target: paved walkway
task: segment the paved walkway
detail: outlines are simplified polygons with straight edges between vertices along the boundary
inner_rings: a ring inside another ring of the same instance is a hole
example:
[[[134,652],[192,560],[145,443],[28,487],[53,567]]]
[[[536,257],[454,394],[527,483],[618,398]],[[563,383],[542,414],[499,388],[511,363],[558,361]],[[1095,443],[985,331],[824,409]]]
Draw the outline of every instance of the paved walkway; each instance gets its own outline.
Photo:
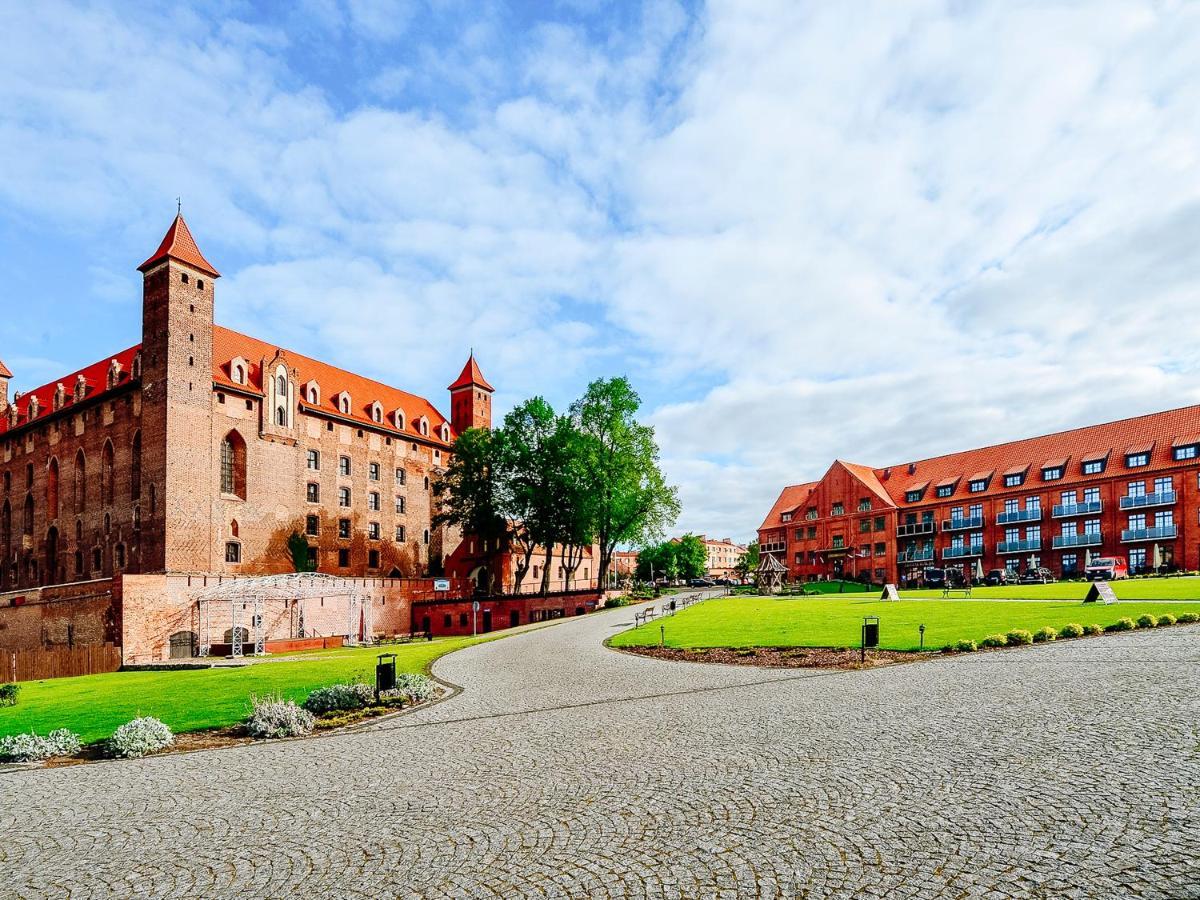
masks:
[[[133,895],[171,896],[648,897],[1200,897],[1200,628],[1173,628],[851,673],[784,672],[656,661],[604,650],[599,640],[632,618],[618,609],[471,648],[440,660],[437,674],[466,688],[453,700],[370,730],[318,739],[0,776],[0,895],[13,897]]]

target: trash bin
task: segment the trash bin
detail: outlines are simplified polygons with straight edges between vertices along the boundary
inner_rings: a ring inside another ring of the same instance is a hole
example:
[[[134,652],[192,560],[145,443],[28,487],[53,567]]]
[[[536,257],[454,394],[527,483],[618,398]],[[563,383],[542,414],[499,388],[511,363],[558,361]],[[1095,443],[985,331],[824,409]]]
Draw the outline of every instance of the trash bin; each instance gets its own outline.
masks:
[[[862,646],[864,649],[870,647],[877,647],[879,643],[879,621],[878,617],[864,617],[862,629]]]
[[[396,685],[396,654],[389,653],[378,655],[376,670],[376,699],[381,692],[394,689]]]

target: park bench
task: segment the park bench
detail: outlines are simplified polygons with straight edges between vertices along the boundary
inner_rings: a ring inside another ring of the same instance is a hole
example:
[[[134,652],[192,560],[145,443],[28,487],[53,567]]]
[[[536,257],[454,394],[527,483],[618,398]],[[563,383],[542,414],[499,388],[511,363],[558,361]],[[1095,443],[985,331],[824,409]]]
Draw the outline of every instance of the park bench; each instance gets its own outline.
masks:
[[[968,598],[971,597],[972,589],[971,587],[950,587],[948,586],[943,588],[942,596],[944,599],[949,597],[952,593],[958,593],[963,595]]]
[[[635,625],[641,625],[656,617],[656,611],[654,607],[648,607],[647,609],[641,612],[635,613]]]

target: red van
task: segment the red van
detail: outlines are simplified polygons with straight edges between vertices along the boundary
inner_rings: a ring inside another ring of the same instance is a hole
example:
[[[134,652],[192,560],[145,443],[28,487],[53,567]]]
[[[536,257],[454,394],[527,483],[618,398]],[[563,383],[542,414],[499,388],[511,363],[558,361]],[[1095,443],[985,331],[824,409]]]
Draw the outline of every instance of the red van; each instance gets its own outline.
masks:
[[[1087,579],[1091,581],[1098,581],[1103,580],[1108,581],[1129,578],[1129,573],[1127,561],[1124,557],[1102,557],[1094,559],[1086,568],[1085,572]]]

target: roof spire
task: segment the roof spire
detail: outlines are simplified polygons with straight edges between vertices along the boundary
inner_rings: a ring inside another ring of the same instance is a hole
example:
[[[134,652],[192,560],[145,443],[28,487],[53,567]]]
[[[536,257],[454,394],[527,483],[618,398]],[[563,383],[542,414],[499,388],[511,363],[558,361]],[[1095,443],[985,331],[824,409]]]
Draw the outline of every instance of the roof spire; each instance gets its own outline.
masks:
[[[189,266],[214,278],[220,277],[219,273],[207,260],[197,246],[181,213],[181,198],[177,198],[177,214],[155,253],[139,266],[138,270],[143,272],[165,259],[170,258]]]
[[[487,382],[474,358],[472,346],[468,360],[458,378],[449,386],[448,390],[452,391],[471,386],[477,386],[494,393],[494,388]]]
[[[181,217],[181,197],[177,195],[177,217]]]

